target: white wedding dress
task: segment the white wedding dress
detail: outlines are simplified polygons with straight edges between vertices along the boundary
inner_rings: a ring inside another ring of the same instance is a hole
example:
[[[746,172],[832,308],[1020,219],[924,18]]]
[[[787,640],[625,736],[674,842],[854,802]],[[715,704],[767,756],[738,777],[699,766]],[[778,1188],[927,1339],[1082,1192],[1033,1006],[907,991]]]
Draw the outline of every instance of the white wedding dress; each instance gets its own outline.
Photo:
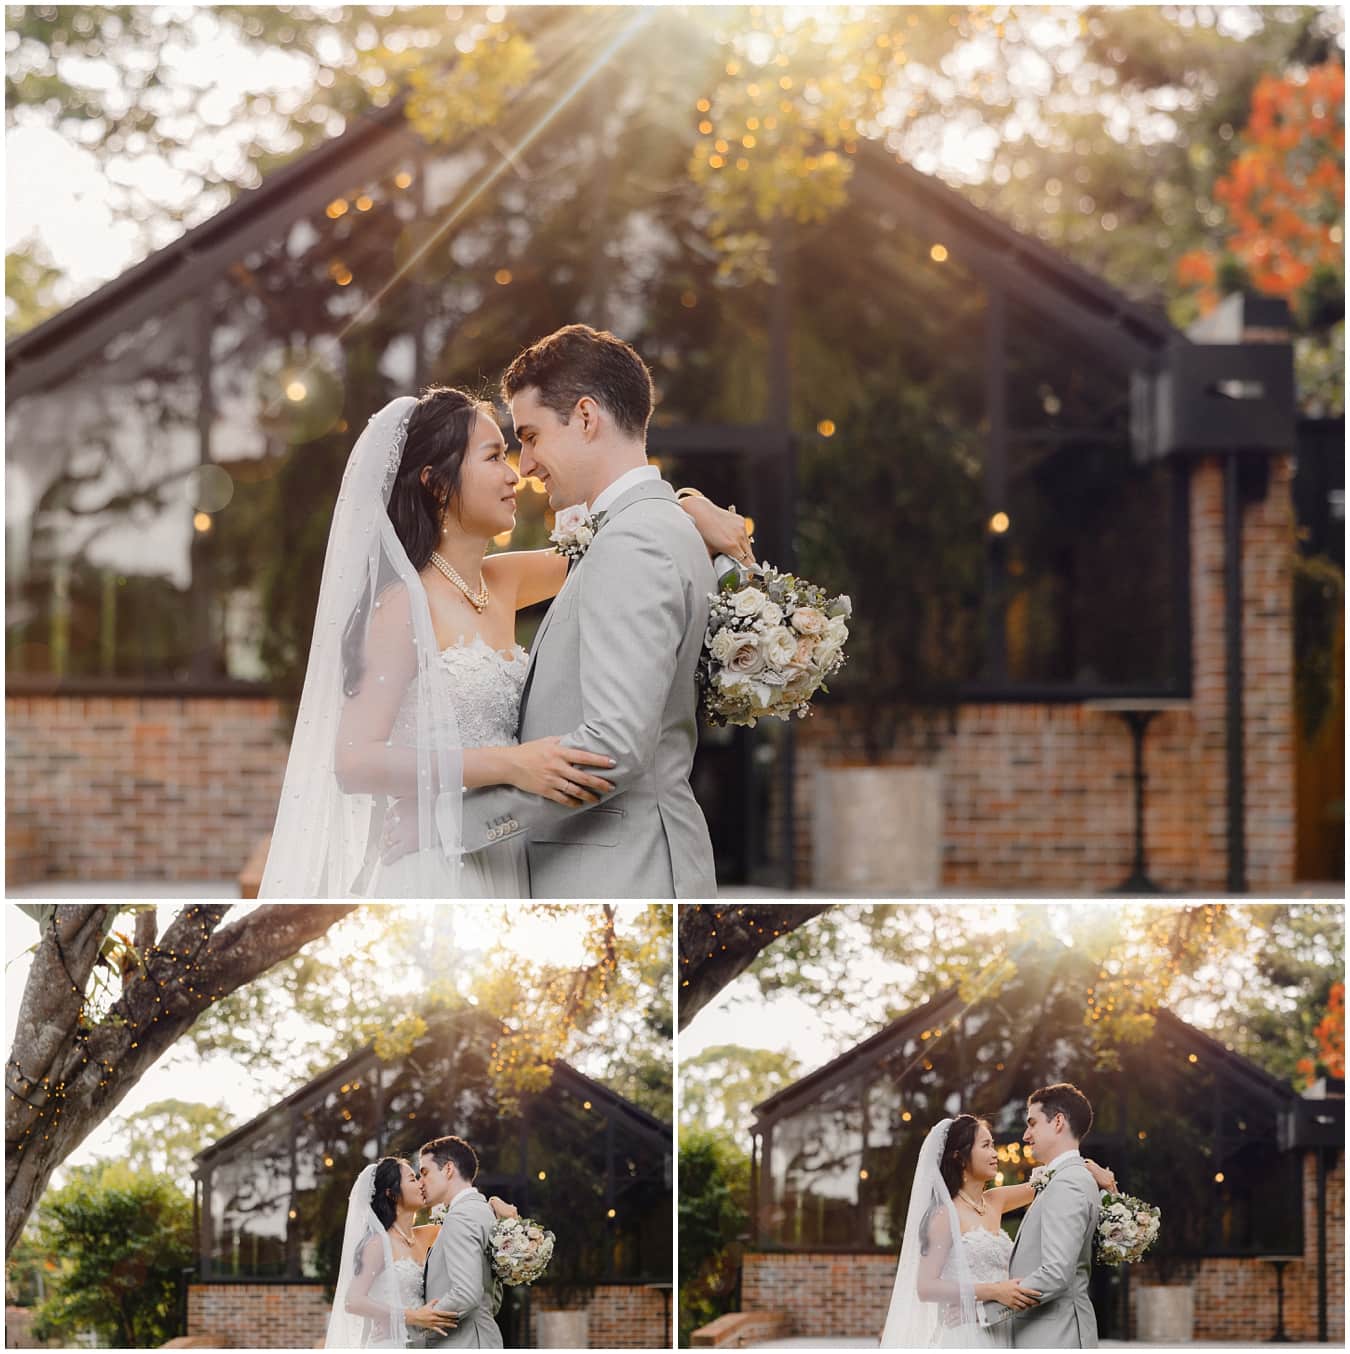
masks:
[[[369,1290],[369,1299],[399,1311],[421,1307],[423,1303],[423,1268],[413,1259],[404,1258],[396,1260],[376,1277]],[[405,1339],[391,1336],[388,1323],[384,1320],[367,1318],[362,1327],[359,1347],[380,1349],[407,1348],[406,1338],[414,1336],[412,1331],[404,1331]]]
[[[459,747],[471,748],[516,744],[519,708],[529,661],[528,652],[519,644],[504,652],[493,649],[478,635],[472,641],[455,644],[441,651],[434,674],[444,685],[456,718]],[[514,838],[462,857],[457,881],[453,881],[444,862],[433,852],[412,853],[377,869],[369,892],[383,898],[423,896],[429,878],[435,882],[430,896],[469,898],[528,898],[529,890],[523,838]],[[394,745],[412,747],[416,742],[415,692],[409,687],[389,738]]]
[[[964,1268],[975,1284],[1001,1282],[1008,1279],[1013,1240],[1003,1231],[992,1232],[980,1225],[962,1233],[960,1243]],[[989,1327],[972,1324],[943,1325],[941,1348],[1011,1348],[1011,1312],[1008,1317]],[[953,1252],[942,1272],[942,1279],[956,1280],[958,1271],[957,1257]],[[993,1313],[1008,1311],[991,1302],[988,1309]]]

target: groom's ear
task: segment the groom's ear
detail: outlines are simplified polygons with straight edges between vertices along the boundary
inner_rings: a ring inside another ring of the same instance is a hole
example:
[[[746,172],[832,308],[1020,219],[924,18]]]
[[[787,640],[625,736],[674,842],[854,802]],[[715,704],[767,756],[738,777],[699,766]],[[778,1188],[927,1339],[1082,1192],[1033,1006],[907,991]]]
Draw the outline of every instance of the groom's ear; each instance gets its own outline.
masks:
[[[573,415],[581,421],[583,436],[588,439],[593,438],[599,429],[599,405],[591,396],[582,396],[577,402]]]

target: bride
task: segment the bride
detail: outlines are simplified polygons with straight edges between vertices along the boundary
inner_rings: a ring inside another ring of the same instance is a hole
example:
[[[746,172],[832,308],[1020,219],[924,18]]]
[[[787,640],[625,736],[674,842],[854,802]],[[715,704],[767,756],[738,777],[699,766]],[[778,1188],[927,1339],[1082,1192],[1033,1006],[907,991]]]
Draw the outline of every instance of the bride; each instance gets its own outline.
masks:
[[[1002,1216],[1029,1206],[1035,1196],[1031,1184],[986,1189],[999,1170],[991,1125],[985,1119],[963,1114],[941,1121],[927,1135],[921,1149],[913,1183],[895,1284],[880,1344],[881,1348],[1010,1348],[1011,1313],[1034,1306],[1041,1295],[1008,1277],[1013,1240],[1001,1227]],[[1091,1161],[1084,1162],[1100,1188],[1115,1189],[1114,1174]],[[989,1304],[981,1321],[979,1303]]]
[[[347,462],[330,532],[307,671],[260,896],[267,897],[528,897],[523,843],[516,838],[461,857],[462,792],[469,788],[505,783],[566,805],[589,804],[614,787],[601,776],[611,760],[553,737],[516,743],[517,713],[528,670],[528,653],[514,641],[516,612],[557,594],[567,575],[567,561],[554,549],[485,555],[491,538],[514,527],[518,478],[490,406],[456,389],[431,387],[420,397],[396,398],[371,418]],[[751,559],[744,518],[696,496],[680,500],[712,552]],[[417,849],[386,866],[379,856],[385,830],[399,823],[416,831]]]
[[[423,1270],[436,1228],[413,1228],[415,1215],[426,1203],[420,1180],[408,1162],[388,1156],[360,1171],[350,1195],[338,1277],[325,1343],[325,1348],[407,1348],[409,1328],[441,1335],[455,1327],[455,1315],[423,1301]],[[516,1215],[516,1208],[495,1197],[488,1200],[497,1218]]]

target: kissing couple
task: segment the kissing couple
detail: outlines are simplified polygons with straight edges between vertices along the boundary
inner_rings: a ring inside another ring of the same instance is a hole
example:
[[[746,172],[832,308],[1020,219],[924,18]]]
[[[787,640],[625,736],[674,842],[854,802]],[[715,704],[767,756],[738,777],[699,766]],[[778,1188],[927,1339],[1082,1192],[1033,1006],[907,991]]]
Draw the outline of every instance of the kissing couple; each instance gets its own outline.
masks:
[[[1040,1165],[1025,1184],[986,1189],[999,1170],[991,1124],[969,1113],[943,1120],[928,1133],[919,1155],[894,1289],[881,1341],[881,1348],[1090,1348],[1098,1345],[1096,1317],[1088,1292],[1102,1190],[1116,1191],[1115,1175],[1082,1156],[1078,1147],[1094,1121],[1088,1097],[1070,1083],[1057,1083],[1035,1091],[1028,1099],[1024,1141]],[[1001,1228],[1003,1216],[1026,1207],[1014,1242]]]
[[[350,1194],[337,1283],[325,1344],[329,1348],[503,1348],[503,1338],[495,1319],[504,1292],[491,1264],[490,1234],[497,1219],[518,1215],[516,1208],[495,1197],[486,1200],[474,1186],[479,1164],[474,1148],[457,1136],[444,1136],[425,1144],[418,1152],[418,1171],[403,1159],[388,1156],[362,1169]],[[445,1204],[446,1210],[441,1227],[413,1227],[418,1210]]]
[[[516,471],[491,404],[444,386],[394,399],[371,418],[349,458],[334,509],[305,681],[261,890],[263,898],[713,897],[716,886],[710,834],[689,782],[697,738],[697,670],[715,590],[714,557],[754,564],[745,518],[686,487],[677,492],[648,461],[645,437],[655,398],[650,372],[634,348],[609,333],[570,324],[517,355],[500,382],[522,450]],[[517,488],[530,475],[543,484],[555,515],[554,548],[485,555],[492,540],[515,527]],[[517,612],[553,598],[528,654],[516,641]]]

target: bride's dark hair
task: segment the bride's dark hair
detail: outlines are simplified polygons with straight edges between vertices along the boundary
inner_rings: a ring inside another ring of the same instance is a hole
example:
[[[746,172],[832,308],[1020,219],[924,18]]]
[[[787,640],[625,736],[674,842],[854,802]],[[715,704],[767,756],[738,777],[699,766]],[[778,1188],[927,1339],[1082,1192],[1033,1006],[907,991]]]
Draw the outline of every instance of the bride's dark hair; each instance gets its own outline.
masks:
[[[979,1130],[983,1126],[993,1133],[992,1124],[984,1118],[968,1114],[962,1114],[955,1117],[950,1125],[939,1167],[941,1177],[951,1198],[955,1198],[961,1188]],[[927,1254],[929,1242],[928,1229],[935,1207],[926,1214],[920,1229],[922,1253]]]
[[[960,1114],[954,1119],[949,1131],[940,1166],[940,1172],[950,1194],[954,1199],[961,1188],[979,1130],[983,1126],[993,1133],[992,1124],[986,1119],[968,1114]]]
[[[423,391],[408,420],[406,438],[387,506],[388,516],[414,570],[424,569],[441,538],[441,521],[445,508],[459,489],[464,459],[477,414],[493,417],[492,406],[457,388],[430,385]],[[371,592],[364,592],[348,621],[342,638],[343,690],[349,697],[359,690],[364,668],[365,631]],[[392,575],[377,579],[372,591],[376,596],[393,581]],[[421,483],[423,468],[428,470],[428,484]]]
[[[396,1219],[403,1186],[402,1168],[405,1163],[398,1157],[386,1157],[377,1162],[373,1178],[371,1207],[382,1228],[387,1232]],[[356,1250],[353,1266],[354,1273],[360,1274],[365,1243]]]
[[[389,517],[414,569],[424,569],[440,539],[442,515],[459,488],[465,454],[477,414],[493,417],[489,405],[460,389],[440,386],[426,387],[409,419],[405,444],[388,505]],[[422,469],[429,470],[427,485],[421,482]]]

